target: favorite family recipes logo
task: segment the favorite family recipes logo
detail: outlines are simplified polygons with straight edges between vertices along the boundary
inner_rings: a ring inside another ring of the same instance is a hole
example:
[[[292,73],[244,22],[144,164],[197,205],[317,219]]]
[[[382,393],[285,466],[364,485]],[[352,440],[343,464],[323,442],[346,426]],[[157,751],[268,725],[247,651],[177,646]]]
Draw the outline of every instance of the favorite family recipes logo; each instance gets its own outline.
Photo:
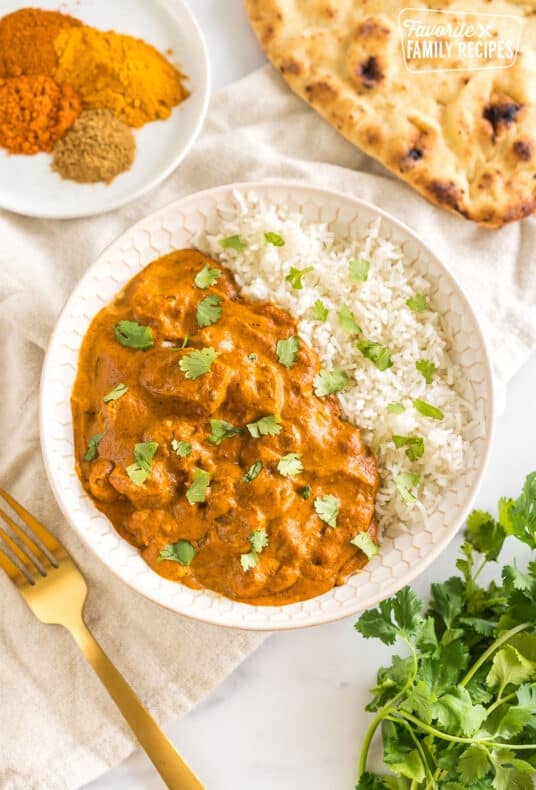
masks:
[[[404,8],[399,15],[399,28],[404,59],[407,70],[414,72],[462,70],[478,70],[488,68],[508,68],[514,65],[517,57],[521,35],[522,20],[515,16],[456,11],[447,11],[411,8]]]

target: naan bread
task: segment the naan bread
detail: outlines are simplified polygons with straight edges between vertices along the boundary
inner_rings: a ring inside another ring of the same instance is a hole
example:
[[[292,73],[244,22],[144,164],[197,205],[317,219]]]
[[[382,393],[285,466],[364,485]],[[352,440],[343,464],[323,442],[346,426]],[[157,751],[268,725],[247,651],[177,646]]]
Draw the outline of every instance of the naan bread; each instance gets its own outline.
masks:
[[[405,68],[398,29],[398,12],[405,6],[393,0],[244,0],[251,22],[268,56],[293,90],[307,101],[343,135],[435,203],[486,226],[498,227],[536,212],[536,1],[494,0],[492,4],[483,0],[428,2],[412,0],[410,7],[519,15],[524,21],[520,50],[515,66],[505,69],[411,73]]]

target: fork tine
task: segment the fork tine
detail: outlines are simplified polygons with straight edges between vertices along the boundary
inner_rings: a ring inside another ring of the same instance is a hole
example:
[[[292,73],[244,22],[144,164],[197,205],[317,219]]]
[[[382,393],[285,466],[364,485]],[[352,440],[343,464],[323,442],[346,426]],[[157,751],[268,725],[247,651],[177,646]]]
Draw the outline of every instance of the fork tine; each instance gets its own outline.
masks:
[[[47,575],[45,570],[39,561],[35,562],[34,561],[33,557],[30,557],[30,552],[26,550],[24,543],[21,540],[17,541],[14,536],[10,534],[0,527],[0,537],[4,542],[4,546],[6,546],[10,549],[12,553],[26,569],[29,573],[34,574],[37,568],[42,577]],[[2,515],[1,510],[0,515]]]
[[[24,563],[20,561],[16,555],[4,541],[0,538],[0,566],[8,575],[12,579],[14,579],[21,574],[25,577],[30,584],[34,585],[35,582],[30,572]]]
[[[33,545],[22,530],[20,530],[12,519],[0,508],[0,518],[4,520],[11,529],[10,533],[0,526],[0,536],[22,562],[27,565],[28,559],[42,576],[46,576],[46,572],[45,568],[35,553]]]
[[[30,536],[25,532],[26,536],[36,544],[40,550],[54,567],[59,566],[52,554],[63,548],[60,544],[54,537],[43,525],[16,500],[9,494],[4,489],[0,488],[0,496],[6,501],[22,520],[26,527],[30,532]]]

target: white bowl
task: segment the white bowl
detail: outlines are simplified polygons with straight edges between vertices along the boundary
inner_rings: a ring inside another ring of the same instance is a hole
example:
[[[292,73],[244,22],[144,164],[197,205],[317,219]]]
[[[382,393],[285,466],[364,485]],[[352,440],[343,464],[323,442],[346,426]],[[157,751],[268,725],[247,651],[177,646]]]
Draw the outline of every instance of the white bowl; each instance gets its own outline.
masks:
[[[479,324],[459,284],[432,253],[408,228],[373,206],[345,195],[287,181],[223,186],[186,197],[142,220],[106,249],[81,280],[59,318],[49,346],[43,370],[40,409],[41,444],[50,484],[63,512],[78,534],[111,570],[140,593],[178,613],[214,624],[257,630],[290,629],[318,624],[355,614],[374,605],[412,581],[438,556],[457,532],[471,508],[488,459],[494,424],[494,401],[490,361]],[[408,260],[432,282],[435,303],[444,316],[450,331],[452,357],[461,367],[465,385],[472,389],[485,420],[485,434],[471,441],[476,459],[446,494],[436,513],[429,517],[429,524],[385,537],[381,551],[364,570],[350,578],[346,584],[307,601],[279,607],[264,607],[235,602],[213,592],[193,590],[160,577],[147,566],[136,549],[122,539],[85,493],[74,470],[72,423],[69,399],[76,372],[80,343],[94,315],[113,298],[120,288],[154,258],[191,245],[203,228],[216,233],[219,215],[239,212],[236,194],[252,191],[266,201],[291,211],[298,210],[310,221],[323,220],[337,235],[361,235],[378,217],[382,217],[381,234],[401,246]]]
[[[43,153],[34,156],[10,155],[0,147],[0,207],[27,216],[56,219],[65,219],[99,214],[124,205],[152,189],[174,171],[187,154],[200,132],[206,115],[210,93],[210,70],[207,50],[201,31],[184,0],[65,0],[61,5],[61,12],[72,15],[101,30],[111,30],[143,39],[164,53],[171,48],[171,58],[189,78],[185,84],[192,94],[174,110],[167,120],[149,123],[135,132],[137,147],[136,158],[130,170],[121,174],[110,184],[79,184],[62,178],[50,169],[51,155]],[[27,0],[0,0],[0,16],[29,5]],[[58,0],[41,0],[38,4],[41,9],[58,10]]]

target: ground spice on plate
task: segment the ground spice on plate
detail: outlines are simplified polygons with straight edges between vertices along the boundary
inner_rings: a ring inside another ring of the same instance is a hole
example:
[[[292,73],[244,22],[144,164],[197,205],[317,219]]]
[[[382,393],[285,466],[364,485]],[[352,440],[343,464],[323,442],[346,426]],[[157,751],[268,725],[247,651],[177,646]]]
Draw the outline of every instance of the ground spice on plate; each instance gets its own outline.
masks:
[[[84,111],[66,135],[55,144],[51,166],[63,178],[82,183],[110,182],[119,174],[129,169],[134,161],[136,145],[132,131],[110,111],[101,109]]]
[[[33,154],[40,152],[50,152],[56,142],[70,128],[81,112],[81,102],[73,88],[67,84],[59,85],[51,78],[47,76],[32,75],[0,80],[0,145],[12,153]]]
[[[57,64],[57,58],[53,42],[63,28],[81,26],[79,19],[53,11],[49,11],[33,8],[24,8],[7,15],[0,19],[0,77],[15,77],[34,74],[52,76]]]
[[[110,31],[102,32],[85,26],[62,30],[55,42],[59,65],[54,75],[58,82],[67,82],[73,85],[82,98],[85,108],[108,108],[129,126],[140,127],[148,122],[168,118],[173,107],[189,96],[182,83],[183,75],[156,49],[142,40]]]

